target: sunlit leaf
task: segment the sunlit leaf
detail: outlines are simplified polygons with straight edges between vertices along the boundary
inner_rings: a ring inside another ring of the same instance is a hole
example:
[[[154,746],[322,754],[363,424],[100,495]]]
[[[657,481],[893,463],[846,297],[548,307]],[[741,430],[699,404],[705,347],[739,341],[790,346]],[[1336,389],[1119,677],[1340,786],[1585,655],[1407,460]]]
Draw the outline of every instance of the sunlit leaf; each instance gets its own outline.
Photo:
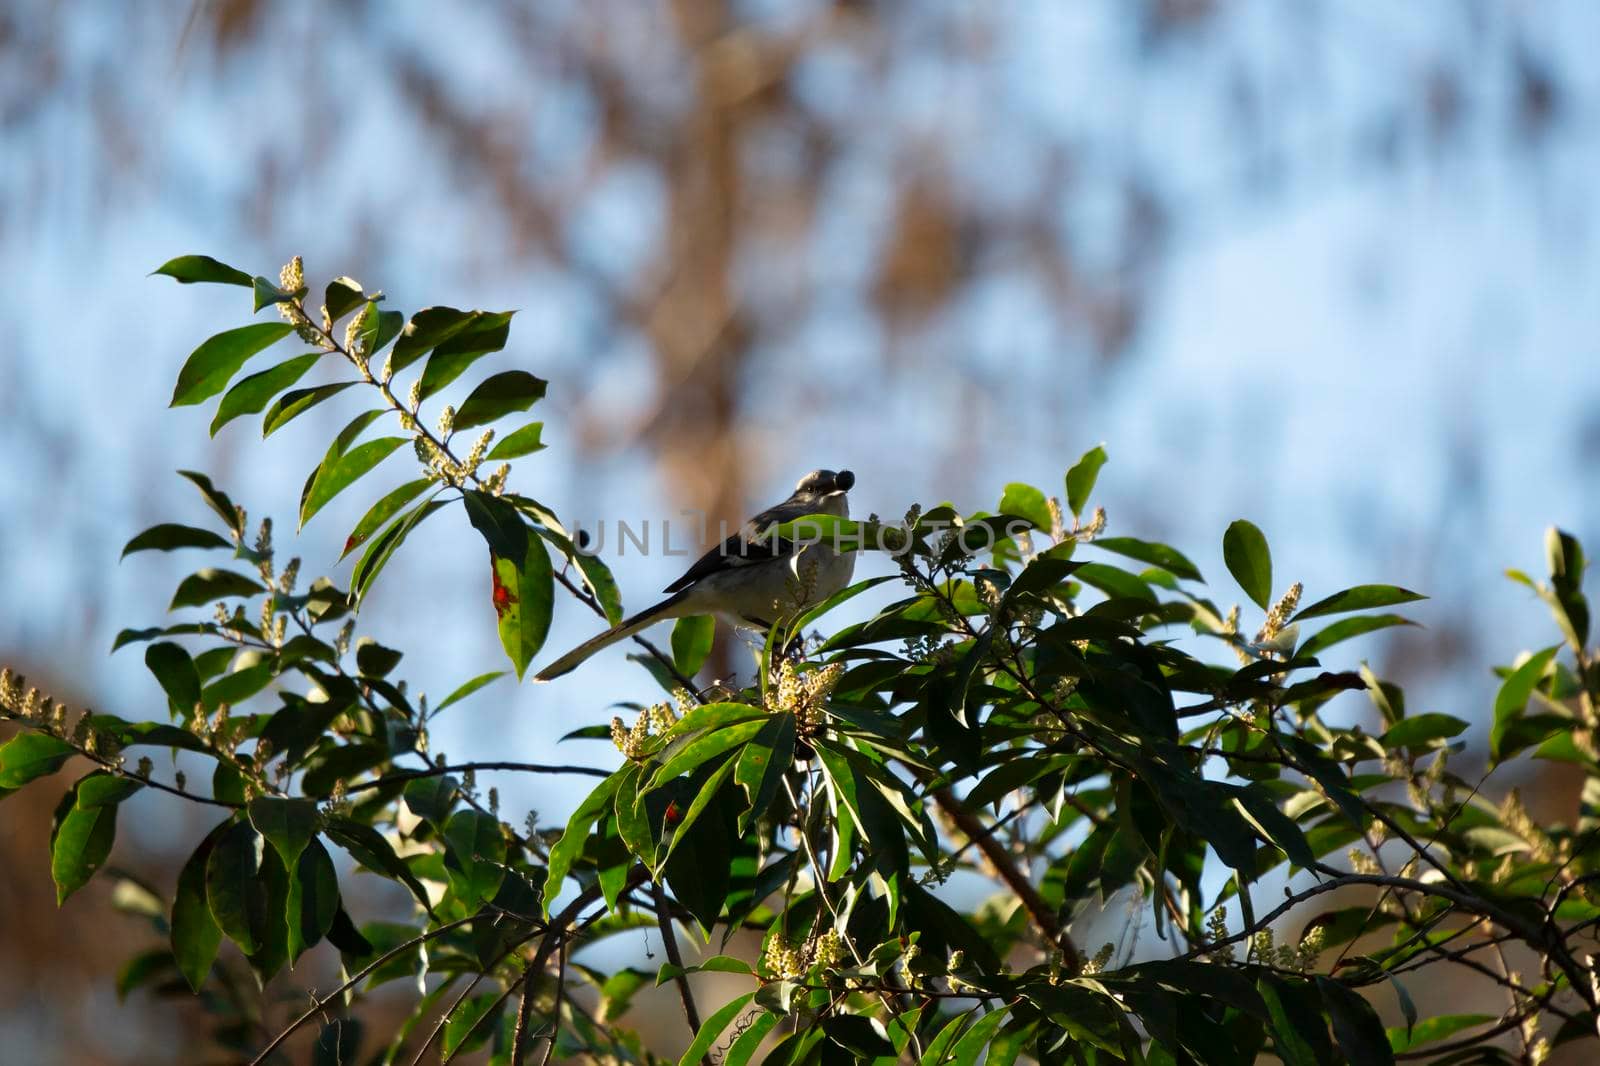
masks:
[[[180,371],[170,405],[174,407],[197,404],[223,391],[229,381],[248,359],[289,334],[294,327],[285,322],[263,322],[231,330],[211,337],[192,353]]]

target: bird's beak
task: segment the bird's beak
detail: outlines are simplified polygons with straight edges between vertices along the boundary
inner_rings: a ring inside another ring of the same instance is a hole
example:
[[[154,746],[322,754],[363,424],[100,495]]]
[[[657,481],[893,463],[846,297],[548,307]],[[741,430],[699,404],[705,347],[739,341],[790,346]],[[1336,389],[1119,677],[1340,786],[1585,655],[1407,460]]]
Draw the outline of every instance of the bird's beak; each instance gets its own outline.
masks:
[[[855,476],[852,471],[844,470],[837,473],[834,480],[834,493],[843,493],[849,491],[855,485]]]

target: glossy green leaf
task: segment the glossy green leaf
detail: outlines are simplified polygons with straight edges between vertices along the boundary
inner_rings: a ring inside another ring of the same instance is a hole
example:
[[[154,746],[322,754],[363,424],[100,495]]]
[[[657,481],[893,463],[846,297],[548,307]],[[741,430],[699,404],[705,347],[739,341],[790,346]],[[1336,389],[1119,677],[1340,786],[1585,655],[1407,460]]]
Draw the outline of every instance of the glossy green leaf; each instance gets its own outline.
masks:
[[[545,395],[548,382],[525,371],[511,370],[493,375],[478,385],[463,402],[457,411],[453,424],[458,431],[485,425],[513,412],[525,411]]]
[[[1344,590],[1299,610],[1290,621],[1294,622],[1327,615],[1384,607],[1426,599],[1422,595],[1396,586],[1382,585],[1363,585]]]
[[[180,371],[170,406],[185,406],[199,403],[223,391],[228,382],[247,360],[292,332],[293,327],[283,322],[263,322],[231,330],[211,337],[192,353]]]
[[[1539,681],[1543,678],[1560,647],[1552,646],[1532,655],[1506,678],[1496,696],[1489,743],[1491,758],[1498,761],[1514,753],[1509,747],[1508,742],[1513,724],[1520,718]]]
[[[1410,716],[1398,722],[1383,734],[1381,742],[1385,748],[1422,747],[1433,741],[1454,737],[1468,729],[1468,723],[1451,715],[1434,712]]]
[[[502,349],[508,339],[510,322],[514,312],[486,313],[480,312],[473,320],[449,338],[436,346],[429,357],[421,378],[420,395],[424,400],[447,386],[476,361],[484,356]]]
[[[584,844],[597,819],[610,809],[621,780],[632,767],[624,767],[602,781],[577,808],[570,818],[562,835],[551,848],[549,855],[547,885],[543,903],[544,915],[548,917],[552,903],[563,881],[582,852]]]
[[[713,758],[745,743],[757,735],[765,723],[757,720],[741,722],[706,731],[678,749],[658,767],[645,791],[653,790],[678,777],[686,775]]]
[[[184,548],[221,549],[233,549],[233,543],[212,531],[178,524],[166,523],[150,527],[129,541],[122,551],[122,558],[133,552],[151,550],[170,551]]]
[[[61,739],[42,733],[20,732],[0,747],[0,789],[13,790],[41,777],[55,773],[76,753],[73,747]]]
[[[402,445],[409,442],[405,437],[386,437],[362,443],[339,457],[330,465],[326,463],[319,468],[311,484],[310,490],[301,507],[299,520],[301,527],[317,512],[337,495],[375,467]]]
[[[420,478],[401,485],[377,501],[359,521],[347,539],[341,554],[341,559],[364,543],[402,509],[435,482],[429,478]]]
[[[1329,625],[1303,642],[1296,652],[1296,657],[1312,657],[1332,646],[1349,639],[1387,628],[1399,626],[1413,626],[1417,624],[1401,615],[1386,614],[1360,616],[1339,621]]]
[[[504,500],[482,492],[469,491],[463,495],[469,519],[489,545],[491,568],[491,601],[497,615],[500,640],[520,679],[546,638],[554,606],[554,573],[542,538],[533,535],[515,508]]]
[[[1033,486],[1018,482],[1013,482],[1005,486],[998,508],[1001,513],[1017,515],[1026,519],[1042,530],[1049,531],[1052,525],[1048,504],[1044,493]]]
[[[1065,483],[1069,509],[1075,518],[1081,515],[1096,482],[1100,469],[1107,461],[1107,453],[1102,445],[1097,445],[1085,453],[1080,459],[1066,474]]]
[[[437,828],[445,826],[459,791],[459,784],[454,777],[442,775],[417,778],[407,782],[403,791],[406,806],[416,815],[427,820]]]
[[[683,617],[676,621],[671,634],[671,645],[675,669],[685,677],[693,678],[704,664],[712,649],[715,636],[715,617],[708,615]]]
[[[265,587],[255,580],[237,572],[216,568],[205,568],[184,579],[176,590],[168,609],[175,610],[186,607],[203,606],[220,599],[233,598],[248,598],[265,591]]]
[[[252,276],[206,255],[185,255],[171,259],[153,271],[151,275],[163,275],[173,278],[182,284],[205,283],[229,284],[249,288],[252,284]]]
[[[370,543],[352,571],[350,596],[358,607],[379,574],[412,531],[425,520],[444,506],[444,502],[432,497],[402,515]]]
[[[679,1066],[697,1066],[719,1039],[724,1030],[742,1013],[755,997],[755,992],[750,992],[742,995],[721,1007],[705,1020],[693,1041],[680,1058]]]
[[[208,709],[213,709],[224,703],[237,706],[263,690],[274,678],[274,661],[268,659],[243,667],[225,675],[203,689],[200,702]]]
[[[1253,602],[1265,610],[1270,606],[1272,586],[1272,567],[1269,548],[1266,539],[1259,529],[1247,520],[1239,519],[1230,525],[1225,534],[1223,544],[1224,561],[1232,575]]]
[[[170,944],[178,966],[192,990],[198,993],[204,984],[220,946],[222,934],[211,913],[206,894],[205,876],[209,858],[216,842],[232,823],[224,822],[208,834],[188,859],[180,872],[170,918]]]
[[[1408,1032],[1406,1027],[1390,1027],[1385,1031],[1392,1051],[1396,1053],[1408,1052],[1423,1046],[1452,1036],[1466,1029],[1495,1022],[1497,1016],[1484,1014],[1448,1014],[1421,1020]]]
[[[435,715],[450,706],[466,698],[485,686],[504,675],[504,671],[491,671],[479,675],[465,682],[452,692],[434,708]]]
[[[62,802],[65,812],[57,824],[51,838],[51,876],[55,884],[58,906],[87,883],[105,862],[114,843],[117,806],[115,802],[86,805],[79,801],[83,787],[97,778],[111,776],[97,772],[81,780]]]
[[[247,807],[249,818],[254,828],[274,846],[287,870],[296,870],[300,855],[315,834],[317,821],[317,805],[311,800],[263,796],[250,801]]]
[[[522,427],[495,443],[486,458],[490,461],[515,459],[542,450],[546,447],[541,440],[543,422],[533,422]]]
[[[498,820],[475,810],[463,809],[450,816],[442,834],[448,846],[445,861],[453,893],[457,899],[470,908],[492,898],[499,889],[504,873],[506,843]]]
[[[323,353],[312,352],[285,361],[269,369],[243,378],[229,389],[221,401],[210,427],[210,435],[214,437],[221,428],[229,422],[244,415],[262,411],[273,398],[299,380],[320,358]]]
[[[301,414],[358,383],[353,381],[345,381],[286,392],[274,402],[263,418],[262,435],[265,439]]]
[[[739,826],[742,832],[766,811],[776,796],[784,775],[793,764],[796,742],[796,724],[792,714],[773,715],[738,756],[735,780],[745,790],[748,808],[741,814]]]

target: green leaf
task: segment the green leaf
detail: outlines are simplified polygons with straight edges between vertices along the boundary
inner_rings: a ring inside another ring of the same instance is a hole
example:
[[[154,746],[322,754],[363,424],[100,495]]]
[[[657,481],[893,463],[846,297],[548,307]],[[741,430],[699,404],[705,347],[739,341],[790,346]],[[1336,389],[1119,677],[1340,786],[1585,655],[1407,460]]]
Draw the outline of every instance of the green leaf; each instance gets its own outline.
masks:
[[[124,1002],[129,994],[143,986],[159,980],[164,981],[176,968],[172,952],[164,947],[144,951],[128,960],[118,973],[115,986],[119,1003]]]
[[[1326,1033],[1326,1027],[1319,1012],[1310,1007],[1307,993],[1283,980],[1273,977],[1261,977],[1257,987],[1268,1009],[1275,1050],[1285,1066],[1322,1066],[1333,1061]]]
[[[623,767],[600,783],[579,806],[570,818],[563,834],[550,849],[543,914],[547,917],[563,881],[582,852],[584,844],[596,820],[611,809],[613,798],[623,777],[634,768],[630,765]]]
[[[1311,657],[1340,642],[1368,633],[1396,626],[1415,626],[1415,622],[1397,614],[1384,614],[1357,617],[1343,620],[1329,625],[1305,641],[1296,652],[1296,657]]]
[[[255,580],[237,572],[216,568],[205,568],[183,580],[176,591],[168,609],[175,610],[185,607],[203,606],[219,599],[238,597],[247,598],[264,591],[265,587]]]
[[[206,255],[185,255],[171,259],[153,271],[152,275],[165,275],[173,278],[182,284],[205,283],[229,284],[247,288],[252,286],[252,276]]]
[[[1269,792],[1258,785],[1249,785],[1235,793],[1235,804],[1264,840],[1282,850],[1291,862],[1308,870],[1315,864],[1316,858],[1298,824],[1281,810]]]
[[[321,941],[333,923],[340,900],[336,873],[331,857],[320,841],[313,836],[308,840],[295,865],[291,867],[295,872],[289,883],[286,913],[289,958],[291,967],[304,951]]]
[[[201,702],[208,709],[213,709],[225,703],[235,706],[244,702],[267,686],[274,677],[274,662],[270,659],[265,659],[252,665],[245,666],[222,677],[205,688],[201,695]]]
[[[239,511],[227,495],[214,487],[209,479],[203,474],[194,471],[180,470],[179,475],[192,482],[200,491],[207,504],[222,520],[229,529],[242,537],[243,531]]]
[[[1451,715],[1435,712],[1417,715],[1402,719],[1383,734],[1380,741],[1384,747],[1390,749],[1405,747],[1423,747],[1434,741],[1456,736],[1468,729],[1468,723]]]
[[[1048,504],[1044,493],[1033,486],[1018,482],[1006,484],[998,508],[1001,513],[1017,515],[1026,519],[1041,530],[1050,531],[1052,524]]]
[[[315,834],[317,818],[316,804],[310,800],[264,796],[249,801],[247,808],[250,822],[273,846],[280,856],[286,870],[296,870],[300,855]]]
[[[1515,752],[1508,748],[1507,742],[1511,728],[1521,716],[1529,699],[1559,650],[1559,645],[1544,649],[1532,655],[1506,678],[1495,697],[1494,717],[1490,733],[1490,751],[1492,760],[1497,763]]]
[[[146,665],[166,693],[172,707],[182,714],[189,714],[201,699],[201,681],[196,665],[186,650],[173,642],[159,642],[148,646],[144,659]]]
[[[210,427],[210,435],[214,437],[221,428],[229,422],[244,415],[259,412],[279,393],[293,385],[316,363],[323,353],[312,352],[283,362],[267,370],[245,377],[228,390],[220,403]]]
[[[431,916],[433,912],[426,890],[412,873],[409,866],[397,856],[388,841],[372,827],[343,816],[329,816],[324,827],[325,835],[363,865],[375,873],[403,883]]]
[[[453,425],[458,430],[469,429],[488,424],[509,413],[526,410],[545,395],[547,382],[525,371],[511,370],[493,375],[478,385],[463,402],[456,414]]]
[[[352,571],[350,597],[358,607],[369,591],[376,578],[400,546],[415,528],[446,504],[438,499],[433,496],[395,520],[382,534],[372,541]]]
[[[1397,1054],[1411,1051],[1426,1044],[1445,1039],[1465,1029],[1497,1021],[1496,1016],[1483,1014],[1454,1014],[1437,1016],[1422,1020],[1415,1025],[1408,1034],[1406,1027],[1392,1027],[1385,1030],[1392,1051]]]
[[[318,405],[357,383],[353,381],[345,381],[286,392],[274,402],[263,419],[262,429],[264,439],[307,410]]]
[[[553,609],[555,577],[542,539],[533,535],[512,504],[484,492],[470,491],[463,494],[469,519],[485,538],[490,552],[492,587],[491,602],[497,614],[500,640],[520,679],[546,638]]]
[[[122,558],[133,552],[151,550],[170,551],[183,548],[230,549],[234,547],[232,542],[212,531],[178,524],[166,523],[150,527],[129,541],[122,550]]]
[[[1115,553],[1163,568],[1177,577],[1194,581],[1204,581],[1202,575],[1190,560],[1175,549],[1165,544],[1144,541],[1129,537],[1099,538],[1091,542],[1094,547]]]
[[[718,1040],[723,1032],[745,1009],[755,997],[755,992],[743,994],[720,1008],[705,1020],[692,1043],[680,1058],[679,1066],[696,1066]]]
[[[497,1016],[504,1007],[505,999],[498,993],[491,992],[470,998],[449,1016],[441,1043],[444,1059],[450,1059],[459,1052],[468,1052],[484,1043],[494,1029],[492,1017]]]
[[[402,437],[387,437],[366,442],[337,457],[331,465],[325,460],[314,476],[307,497],[302,503],[299,522],[302,528],[309,519],[338,494],[372,469],[408,440]]]
[[[323,307],[327,311],[330,321],[335,322],[364,302],[366,298],[362,286],[356,280],[345,275],[331,280],[326,286]]]
[[[1270,607],[1272,583],[1272,568],[1269,548],[1266,539],[1259,529],[1247,520],[1240,519],[1232,523],[1226,531],[1223,544],[1224,560],[1230,572],[1252,601],[1264,610]]]
[[[213,917],[218,927],[248,955],[253,954],[264,945],[268,918],[266,889],[261,876],[262,856],[265,840],[247,821],[239,821],[218,839],[207,860],[205,874],[206,897]]]
[[[693,678],[703,665],[712,650],[715,634],[715,617],[708,615],[681,617],[675,624],[670,637],[675,668],[687,678]]]
[[[1333,614],[1383,607],[1426,599],[1423,595],[1396,586],[1382,585],[1361,585],[1344,590],[1300,610],[1291,618],[1291,622]]]
[[[390,363],[392,370],[397,373],[405,369],[433,348],[464,330],[482,317],[482,312],[464,311],[448,307],[436,306],[418,310],[402,331],[391,354]]]
[[[486,457],[489,461],[513,459],[543,450],[546,446],[541,442],[543,422],[533,422],[522,427],[497,442]]]
[[[119,779],[102,772],[96,772],[79,781],[69,795],[73,801],[70,809],[56,828],[51,841],[51,875],[56,887],[58,906],[87,883],[104,863],[114,845],[117,809],[116,801],[84,803],[85,789],[101,778]]]
[[[368,678],[381,678],[387,676],[399,663],[403,657],[403,652],[381,645],[368,636],[358,639],[356,647],[356,658],[358,670],[361,676]]]
[[[288,302],[294,299],[298,293],[284,289],[264,276],[257,276],[252,279],[253,301],[253,311],[258,312],[265,307]],[[298,292],[303,294],[305,290],[303,286]]]
[[[425,819],[437,828],[445,826],[459,789],[457,780],[447,775],[417,778],[407,782],[403,790],[403,796],[407,806],[413,814]]]
[[[437,345],[429,358],[421,378],[420,395],[424,400],[446,387],[477,360],[504,347],[509,335],[509,327],[513,312],[488,313],[479,311],[472,321],[448,339]]]
[[[197,404],[221,392],[247,360],[292,332],[293,326],[280,322],[266,322],[238,328],[211,337],[191,354],[180,372],[170,405],[174,407]]]
[[[504,671],[491,671],[479,675],[462,684],[437,705],[434,711],[435,715],[452,705],[466,698],[493,681],[504,675]]]
[[[0,789],[14,790],[34,780],[57,772],[76,752],[72,746],[53,736],[41,733],[24,732],[18,734],[0,748]]]
[[[1348,1062],[1381,1066],[1394,1063],[1394,1056],[1386,1033],[1374,1009],[1363,997],[1339,980],[1318,975],[1315,979],[1330,1017],[1335,1037]]]
[[[773,715],[739,755],[734,779],[745,791],[748,804],[746,811],[741,814],[739,827],[742,832],[766,811],[775,797],[784,775],[793,763],[796,740],[796,724],[792,714]]]
[[[1098,445],[1085,453],[1080,459],[1066,474],[1065,483],[1069,508],[1075,518],[1080,516],[1094,486],[1100,469],[1108,460],[1103,445]]]
[[[470,908],[494,897],[502,881],[506,856],[506,843],[498,820],[475,810],[464,809],[451,816],[445,826],[443,835],[448,846],[445,858],[445,864],[452,890],[458,900]]]
[[[142,783],[113,773],[97,771],[86,776],[77,783],[75,806],[82,811],[104,806],[115,806],[139,791],[144,787]]]
[[[220,946],[222,934],[211,914],[206,895],[205,876],[209,857],[217,840],[232,823],[224,822],[209,833],[186,862],[179,875],[176,894],[172,905],[170,943],[178,966],[193,991],[198,993],[204,984]]]
[[[431,478],[419,478],[402,485],[385,495],[371,507],[357,524],[347,539],[340,557],[342,559],[357,547],[366,542],[371,535],[386,524],[393,516],[434,483]]]
[[[687,774],[711,759],[747,742],[760,732],[764,723],[758,720],[728,725],[716,730],[709,730],[682,746],[661,764],[654,774],[644,792],[653,790],[676,778]]]

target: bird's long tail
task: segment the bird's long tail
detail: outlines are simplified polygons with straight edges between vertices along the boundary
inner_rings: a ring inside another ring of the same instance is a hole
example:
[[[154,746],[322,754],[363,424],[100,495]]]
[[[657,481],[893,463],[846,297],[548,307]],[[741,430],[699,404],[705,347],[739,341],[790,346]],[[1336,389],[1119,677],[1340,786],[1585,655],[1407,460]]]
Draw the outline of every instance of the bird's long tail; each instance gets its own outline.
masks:
[[[689,594],[686,589],[620,622],[611,628],[581,644],[540,671],[533,680],[537,682],[545,682],[570,672],[592,655],[617,642],[631,636],[658,621],[677,616],[682,612],[678,610]]]

